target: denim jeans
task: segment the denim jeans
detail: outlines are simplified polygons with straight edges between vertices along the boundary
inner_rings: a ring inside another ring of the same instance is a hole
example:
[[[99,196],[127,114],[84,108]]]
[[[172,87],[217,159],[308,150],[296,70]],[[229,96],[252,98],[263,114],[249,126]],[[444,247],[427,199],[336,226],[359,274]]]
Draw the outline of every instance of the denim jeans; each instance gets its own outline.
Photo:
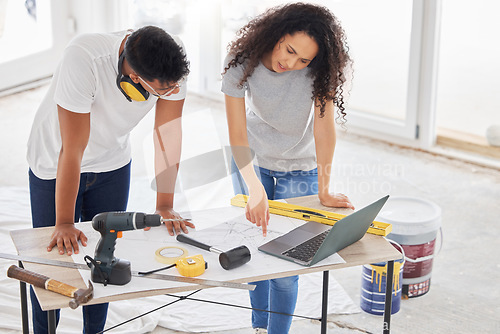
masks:
[[[318,185],[317,168],[310,171],[302,171],[278,172],[255,166],[253,166],[266,191],[268,198],[272,200],[318,194]],[[256,289],[249,292],[252,308],[257,309],[269,310],[282,313],[293,314],[297,300],[298,288],[298,276],[287,277],[256,282],[251,283],[256,285]],[[289,329],[291,325],[292,317],[284,315],[252,310],[252,328],[267,328],[269,334],[279,334],[288,333]],[[244,194],[248,195],[248,191],[243,179],[233,159],[231,166],[233,188],[235,194]]]
[[[80,183],[75,208],[75,222],[84,221],[90,221],[98,213],[109,211],[125,211],[127,206],[130,182],[130,163],[125,166],[114,171],[99,173],[81,173],[80,178]],[[55,226],[55,188],[56,180],[43,180],[36,177],[29,169],[29,179],[32,220],[33,228]],[[96,333],[104,329],[107,315],[108,303],[87,306],[82,306],[83,320],[83,333]],[[30,291],[32,307],[34,334],[48,333],[47,311],[42,311],[32,287]],[[56,310],[56,325],[59,321],[61,310]]]

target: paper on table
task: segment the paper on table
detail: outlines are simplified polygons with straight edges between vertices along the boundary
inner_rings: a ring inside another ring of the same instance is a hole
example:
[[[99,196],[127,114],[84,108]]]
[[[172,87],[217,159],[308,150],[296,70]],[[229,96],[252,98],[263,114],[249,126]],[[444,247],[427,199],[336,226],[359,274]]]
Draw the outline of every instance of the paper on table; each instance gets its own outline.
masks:
[[[220,266],[218,259],[218,254],[211,253],[189,245],[177,242],[175,237],[169,235],[164,226],[156,227],[148,231],[141,230],[125,231],[122,238],[118,239],[115,248],[115,256],[131,262],[132,270],[139,271],[146,271],[166,266],[155,260],[155,253],[157,249],[167,246],[175,246],[185,248],[191,255],[202,254],[209,267],[199,278],[222,281],[226,281],[269,274],[294,271],[305,267],[258,251],[258,246],[305,222],[281,216],[272,215],[267,236],[263,238],[261,229],[250,223],[241,214],[243,209],[235,210],[216,209],[211,211],[209,217],[219,217],[209,223],[205,215],[198,213],[192,213],[192,221],[196,226],[207,225],[213,226],[197,231],[193,230],[188,234],[197,240],[227,251],[240,245],[245,245],[251,250],[252,260],[243,266],[227,271]],[[130,283],[121,286],[94,284],[94,294],[96,298],[138,291],[161,289],[188,285],[188,283],[173,282],[144,278],[133,277]],[[82,264],[85,254],[94,257],[94,251],[101,234],[93,229],[89,223],[79,225],[88,238],[88,247],[81,247],[81,253],[73,256],[74,261]],[[316,265],[336,264],[345,262],[337,253],[320,262]],[[90,279],[90,270],[80,270],[81,274],[85,282]],[[169,275],[179,275],[175,267],[162,272]],[[224,222],[214,226],[217,220],[228,216],[228,211],[231,217]],[[239,216],[234,216],[234,212],[238,212]]]

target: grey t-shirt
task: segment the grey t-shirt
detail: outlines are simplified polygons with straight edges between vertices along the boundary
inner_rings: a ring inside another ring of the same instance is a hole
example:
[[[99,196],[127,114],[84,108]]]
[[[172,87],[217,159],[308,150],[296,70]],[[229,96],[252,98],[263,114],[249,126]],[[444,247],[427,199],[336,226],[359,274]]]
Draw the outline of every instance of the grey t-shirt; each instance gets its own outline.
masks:
[[[313,78],[308,75],[310,71],[307,67],[301,70],[278,73],[269,70],[260,62],[243,87],[239,88],[239,83],[242,77],[246,62],[228,70],[223,77],[221,90],[226,95],[239,98],[246,97],[246,115],[249,146],[255,152],[256,158],[255,162],[258,166],[275,171],[310,170],[316,168],[316,158],[313,131],[313,101],[312,97],[313,85]],[[225,67],[231,58],[226,56]]]

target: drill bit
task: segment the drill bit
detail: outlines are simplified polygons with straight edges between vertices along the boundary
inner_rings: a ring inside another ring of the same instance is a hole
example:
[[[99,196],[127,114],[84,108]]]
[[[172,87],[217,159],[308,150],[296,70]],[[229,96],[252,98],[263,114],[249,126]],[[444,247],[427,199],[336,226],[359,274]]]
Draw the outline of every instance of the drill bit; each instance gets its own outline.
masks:
[[[169,219],[161,218],[161,222],[167,222],[184,221],[191,221],[191,219],[189,218],[185,219],[183,218],[179,218]]]

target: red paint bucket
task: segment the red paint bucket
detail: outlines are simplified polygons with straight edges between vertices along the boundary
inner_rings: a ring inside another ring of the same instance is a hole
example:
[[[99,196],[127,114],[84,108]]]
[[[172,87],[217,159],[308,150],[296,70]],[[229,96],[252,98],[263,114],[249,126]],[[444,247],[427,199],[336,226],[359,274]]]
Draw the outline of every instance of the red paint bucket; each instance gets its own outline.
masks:
[[[404,250],[405,256],[405,263],[403,271],[402,288],[402,298],[409,298],[421,296],[429,291],[431,278],[436,238],[441,226],[441,210],[439,206],[430,201],[418,198],[408,197],[390,197],[379,214],[376,220],[383,222],[392,224],[392,232],[386,237],[400,244]]]

